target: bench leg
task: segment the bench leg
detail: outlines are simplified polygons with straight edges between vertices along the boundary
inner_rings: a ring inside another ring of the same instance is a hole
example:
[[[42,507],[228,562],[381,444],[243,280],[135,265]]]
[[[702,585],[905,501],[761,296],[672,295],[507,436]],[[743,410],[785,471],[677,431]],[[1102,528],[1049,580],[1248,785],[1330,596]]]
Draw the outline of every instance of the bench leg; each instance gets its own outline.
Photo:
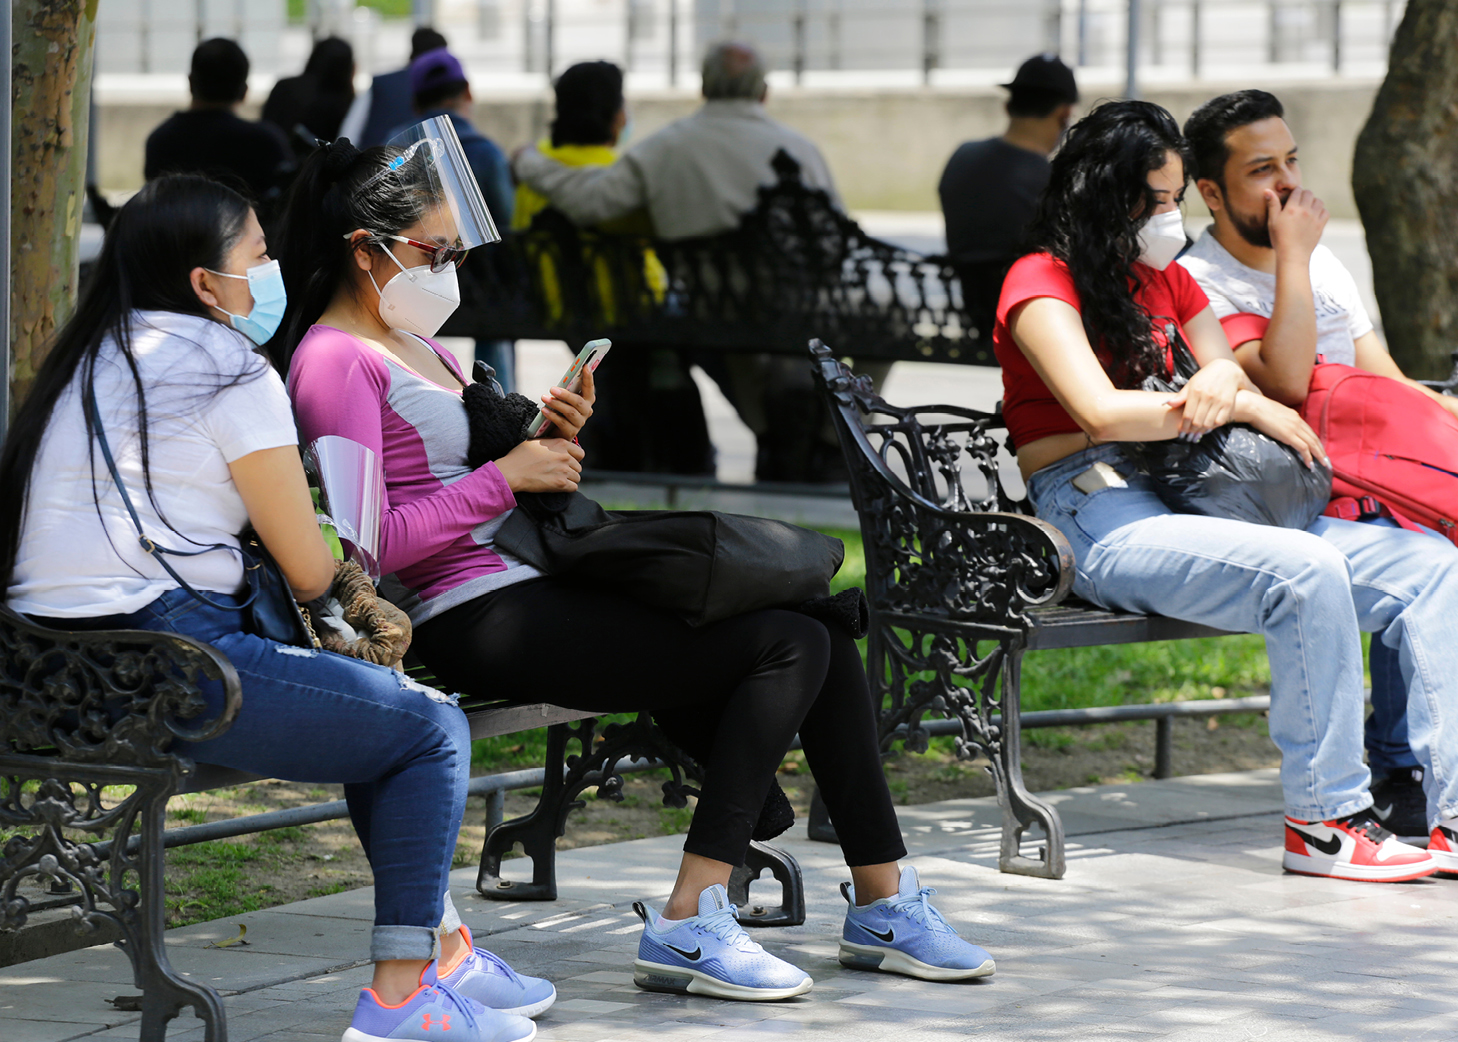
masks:
[[[1061,879],[1065,872],[1064,837],[1061,819],[1053,806],[1026,790],[1021,772],[1020,669],[1023,650],[1019,642],[1005,641],[1003,645],[1005,660],[1002,665],[1001,729],[992,773],[996,782],[999,803],[1003,813],[1002,839],[999,866],[1003,872]],[[1028,858],[1021,853],[1022,835],[1033,823],[1041,827],[1047,840],[1039,858]],[[989,691],[996,678],[989,678]]]
[[[488,831],[483,847],[476,889],[487,899],[514,901],[554,901],[557,897],[555,870],[556,838],[563,833],[567,812],[585,805],[581,800],[565,800],[564,767],[568,742],[573,738],[573,728],[582,725],[558,724],[549,728],[545,778],[537,806],[526,815],[507,821],[499,820],[500,809],[488,798],[487,821]],[[501,878],[501,861],[519,843],[524,855],[532,860],[532,878],[529,883]],[[582,721],[589,729],[588,746],[593,720]]]
[[[764,843],[752,840],[744,865],[733,869],[728,888],[729,901],[738,907],[738,919],[742,926],[802,926],[806,918],[803,878],[797,860],[788,852]],[[768,869],[781,886],[781,904],[777,906],[753,905],[749,899],[749,885]]]
[[[114,930],[122,935],[115,943],[128,955],[135,985],[142,992],[140,1042],[163,1042],[168,1022],[189,1005],[204,1022],[206,1042],[227,1042],[226,1019],[221,1001],[214,988],[182,978],[170,965],[164,942],[165,924],[164,850],[162,840],[167,799],[179,782],[174,769],[67,764],[51,758],[0,755],[0,803],[9,825],[36,830],[11,836],[0,859],[0,890],[8,899],[0,909],[0,927],[21,928],[29,915],[30,901],[13,893],[15,885],[25,879],[48,882],[50,894],[59,895],[40,907],[70,906],[79,931]],[[103,807],[101,797],[106,785],[136,786],[114,806]],[[64,832],[70,828],[92,833],[96,840],[77,842]],[[40,781],[40,788],[26,799],[22,794],[23,781]],[[113,836],[105,853],[97,842],[108,830]],[[76,785],[86,790],[84,809],[77,805]]]

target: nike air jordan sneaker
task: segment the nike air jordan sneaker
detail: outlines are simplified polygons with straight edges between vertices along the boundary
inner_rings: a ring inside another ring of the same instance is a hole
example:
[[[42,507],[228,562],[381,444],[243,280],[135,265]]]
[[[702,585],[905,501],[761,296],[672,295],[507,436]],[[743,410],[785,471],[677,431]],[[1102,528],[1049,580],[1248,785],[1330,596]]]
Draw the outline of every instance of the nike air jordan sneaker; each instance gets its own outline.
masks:
[[[1447,874],[1458,874],[1458,831],[1446,825],[1440,824],[1432,830],[1427,847],[1428,853],[1432,855],[1438,866],[1438,871]]]
[[[1286,870],[1294,873],[1361,881],[1405,881],[1429,875],[1438,870],[1439,864],[1431,852],[1400,842],[1367,809],[1341,819],[1307,823],[1287,817],[1285,821],[1285,851],[1282,864]]]
[[[849,905],[839,949],[839,962],[847,967],[897,973],[931,981],[953,981],[994,974],[995,962],[985,950],[961,938],[928,899],[936,890],[920,886],[915,867],[903,867],[896,896],[880,899],[863,906],[856,906],[852,884],[842,883],[841,890]]]
[[[441,981],[460,994],[494,1010],[529,1018],[539,1016],[554,1004],[557,996],[554,986],[545,979],[519,974],[493,953],[475,946],[468,927],[461,926],[469,951]]]
[[[725,887],[717,884],[705,889],[699,897],[699,915],[672,923],[662,930],[657,927],[658,915],[641,901],[632,906],[645,923],[634,970],[634,984],[646,990],[694,994],[734,1000],[770,1001],[790,998],[810,991],[813,981],[804,971],[768,953],[745,933],[738,921],[735,907],[729,903]]]
[[[450,1042],[531,1042],[537,1034],[536,1024],[526,1018],[493,1010],[461,995],[437,980],[437,963],[431,962],[422,973],[418,988],[397,1005],[385,1004],[371,987],[362,989],[350,1027],[343,1033],[342,1042],[395,1042],[399,1040],[422,1042],[444,1039]]]
[[[1422,847],[1429,838],[1426,797],[1423,788],[1424,771],[1421,766],[1394,771],[1373,782],[1370,790],[1373,797],[1372,813],[1382,825],[1402,842]]]

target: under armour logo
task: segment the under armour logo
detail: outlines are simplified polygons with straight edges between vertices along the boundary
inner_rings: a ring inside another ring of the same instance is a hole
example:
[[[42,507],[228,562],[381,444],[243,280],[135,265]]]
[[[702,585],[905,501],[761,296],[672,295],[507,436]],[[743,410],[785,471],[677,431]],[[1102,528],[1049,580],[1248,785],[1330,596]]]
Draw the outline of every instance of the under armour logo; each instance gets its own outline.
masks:
[[[441,1014],[441,1022],[439,1025],[432,1023],[432,1014],[428,1012],[423,1015],[422,1030],[429,1030],[435,1027],[439,1026],[441,1030],[448,1031],[451,1029],[450,1020],[450,1014]]]

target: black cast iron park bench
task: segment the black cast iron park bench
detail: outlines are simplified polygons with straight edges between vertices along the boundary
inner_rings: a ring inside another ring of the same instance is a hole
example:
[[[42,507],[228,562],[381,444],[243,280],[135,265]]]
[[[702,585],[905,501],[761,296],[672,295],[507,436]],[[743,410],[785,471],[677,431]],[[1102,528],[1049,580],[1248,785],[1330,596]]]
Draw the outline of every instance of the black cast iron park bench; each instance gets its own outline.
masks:
[[[759,188],[759,201],[734,230],[707,237],[668,241],[645,234],[578,228],[556,209],[542,210],[529,228],[482,252],[460,271],[462,305],[440,332],[483,339],[563,339],[574,344],[601,336],[632,347],[668,347],[710,352],[767,352],[801,357],[810,337],[854,344],[857,360],[912,360],[994,365],[989,330],[978,330],[967,313],[955,269],[947,257],[923,255],[870,237],[821,190],[803,185],[798,162],[781,150],[773,160],[777,182]]]
[[[1064,535],[1032,514],[1025,500],[1014,501],[1003,484],[997,453],[1005,430],[1001,414],[947,405],[891,406],[819,341],[811,341],[811,356],[817,383],[828,402],[849,468],[851,492],[863,537],[871,618],[866,663],[873,693],[883,706],[879,730],[884,751],[900,740],[909,750],[924,751],[929,744],[928,715],[958,721],[957,751],[964,759],[980,752],[987,757],[1003,816],[1000,868],[1004,871],[1060,879],[1065,871],[1063,827],[1055,807],[1026,790],[1021,771],[1021,659],[1027,651],[1226,635],[1224,631],[1165,617],[1108,611],[1071,596],[1075,558]],[[1024,854],[1024,832],[1035,825],[1042,832],[1042,848],[1035,857]],[[813,837],[829,836],[818,802],[809,824]]]
[[[164,823],[167,800],[174,795],[255,781],[259,776],[190,761],[181,742],[206,740],[226,732],[246,703],[237,674],[226,658],[209,645],[185,636],[147,631],[59,631],[37,625],[0,604],[0,828],[11,834],[0,850],[0,929],[22,929],[32,913],[68,908],[79,933],[114,940],[129,955],[140,1001],[142,1042],[164,1039],[167,1022],[188,1005],[205,1021],[207,1042],[226,1042],[226,1020],[217,991],[173,971],[164,948]],[[702,769],[659,732],[646,712],[627,723],[600,724],[592,715],[543,703],[529,704],[462,700],[474,740],[549,726],[548,750],[541,796],[535,810],[516,820],[490,822],[476,888],[488,900],[555,900],[555,842],[582,792],[595,784],[599,797],[622,799],[621,765],[646,759],[668,767],[664,803],[682,808],[702,780]],[[729,888],[746,925],[799,925],[805,918],[802,878],[793,856],[757,842]],[[782,904],[749,906],[749,884],[767,870],[781,886]],[[502,858],[518,845],[532,862],[531,880],[515,881],[501,877]],[[204,679],[224,684],[223,712],[209,718],[199,688]]]

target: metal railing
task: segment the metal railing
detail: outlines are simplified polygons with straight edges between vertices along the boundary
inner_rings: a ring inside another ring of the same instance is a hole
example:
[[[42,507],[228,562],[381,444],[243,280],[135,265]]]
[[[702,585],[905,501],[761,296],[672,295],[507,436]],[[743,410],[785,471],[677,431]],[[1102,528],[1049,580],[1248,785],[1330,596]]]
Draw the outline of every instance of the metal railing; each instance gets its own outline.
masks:
[[[1112,706],[1021,713],[1022,730],[1148,720],[1156,720],[1155,779],[1173,777],[1172,760],[1173,719],[1204,717],[1269,711],[1269,696],[1250,696],[1245,698]],[[348,816],[346,802],[339,800],[165,830],[162,844],[167,848],[340,819]],[[537,768],[472,778],[467,794],[487,797],[487,831],[504,819],[504,792],[539,787],[545,783],[545,769]],[[923,727],[933,735],[954,735],[962,733],[959,720],[925,720]],[[637,772],[666,766],[657,760],[635,759],[618,763],[617,773]],[[109,854],[109,842],[96,845],[97,858],[104,860]],[[132,836],[132,844],[140,844],[140,836]],[[800,748],[798,736],[790,748]],[[1000,717],[994,715],[992,723],[1000,725]],[[601,779],[594,775],[591,785]]]

